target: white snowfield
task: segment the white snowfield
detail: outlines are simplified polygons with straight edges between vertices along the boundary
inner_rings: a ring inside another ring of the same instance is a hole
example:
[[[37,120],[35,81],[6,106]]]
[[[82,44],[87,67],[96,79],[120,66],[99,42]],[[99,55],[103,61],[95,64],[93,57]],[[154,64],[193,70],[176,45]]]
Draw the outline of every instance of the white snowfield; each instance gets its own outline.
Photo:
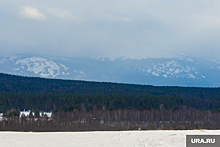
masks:
[[[48,132],[50,133],[42,132],[37,133],[29,132],[0,132],[0,147],[186,147],[186,135],[220,135],[220,130],[202,130],[204,131],[196,130],[172,131],[163,131],[112,131],[90,132]]]

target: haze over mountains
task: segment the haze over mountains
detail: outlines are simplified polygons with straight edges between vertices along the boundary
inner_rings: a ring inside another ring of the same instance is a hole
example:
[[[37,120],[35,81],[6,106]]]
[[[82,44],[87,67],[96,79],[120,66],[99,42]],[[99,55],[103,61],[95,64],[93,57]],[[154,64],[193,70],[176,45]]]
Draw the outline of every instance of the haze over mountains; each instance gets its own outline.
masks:
[[[213,60],[199,58],[182,55],[166,58],[148,58],[144,59],[116,58],[115,59],[105,58],[56,58],[48,56],[19,55],[18,55],[11,56],[0,56],[0,72],[18,75],[39,77],[61,79],[70,79],[79,80],[98,81],[113,82],[122,83],[141,84],[152,85],[175,86],[186,86],[209,87],[220,87],[220,79],[218,78],[220,74],[220,62]]]

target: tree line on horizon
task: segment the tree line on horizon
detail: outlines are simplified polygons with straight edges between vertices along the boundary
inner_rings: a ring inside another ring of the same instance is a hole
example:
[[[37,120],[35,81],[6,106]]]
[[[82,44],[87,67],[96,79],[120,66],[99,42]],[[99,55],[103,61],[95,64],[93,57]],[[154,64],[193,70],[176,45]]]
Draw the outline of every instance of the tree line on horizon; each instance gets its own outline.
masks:
[[[144,95],[165,96],[176,97],[189,99],[193,99],[210,101],[215,100],[220,101],[220,88],[214,88],[194,87],[190,87],[168,86],[155,86],[149,85],[127,84],[120,83],[102,82],[83,81],[75,80],[70,80],[52,79],[48,79],[36,77],[30,77],[18,76],[0,73],[0,92],[13,92],[29,94],[77,94],[100,95],[110,95],[129,96],[127,95],[133,96]]]
[[[24,77],[0,73],[0,112],[3,112],[12,108],[39,111],[49,111],[62,109],[66,108],[71,109],[76,106],[80,111],[82,103],[87,111],[91,110],[93,106],[97,106],[98,111],[103,106],[110,110],[125,109],[139,109],[137,110],[152,109],[154,110],[159,109],[161,103],[163,105],[165,110],[178,108],[184,105],[191,109],[199,110],[203,111],[210,110],[213,112],[220,112],[220,88],[209,88],[187,87],[174,87],[143,85],[113,83],[101,82],[93,82],[70,80],[47,79],[34,77]]]
[[[42,111],[52,111],[52,110],[56,111],[61,110],[68,111],[72,111],[76,108],[80,112],[83,108],[87,111],[93,110],[94,108],[97,110],[101,110],[103,106],[108,110],[128,109],[147,110],[158,110],[162,109],[167,110],[182,109],[183,106],[185,106],[185,109],[198,110],[205,111],[210,110],[213,112],[220,112],[220,101],[209,101],[201,100],[199,101],[195,99],[189,99],[176,97],[164,96],[145,95],[133,96],[103,95],[90,95],[86,94],[82,95],[74,94],[30,94],[11,92],[0,92],[0,112],[4,112],[8,110],[13,108],[21,110]]]

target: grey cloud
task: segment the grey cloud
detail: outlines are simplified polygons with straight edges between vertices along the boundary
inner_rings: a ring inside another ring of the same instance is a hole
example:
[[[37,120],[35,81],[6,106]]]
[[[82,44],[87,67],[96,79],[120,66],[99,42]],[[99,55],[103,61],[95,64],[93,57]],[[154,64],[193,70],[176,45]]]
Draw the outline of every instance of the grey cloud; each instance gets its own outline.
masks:
[[[114,0],[109,1],[97,0],[92,1],[86,0],[81,1],[75,0],[65,0],[67,1],[53,0],[44,1],[42,0],[34,1],[23,0],[15,1],[9,0],[6,2],[0,2],[1,5],[5,5],[8,8],[0,10],[0,17],[1,21],[0,29],[2,33],[0,35],[0,44],[6,48],[8,53],[25,53],[48,54],[58,56],[109,56],[113,57],[118,56],[138,57],[159,56],[165,52],[172,52],[188,54],[204,57],[218,59],[219,49],[220,45],[219,41],[220,37],[220,2],[216,0],[211,1],[201,0],[172,1],[154,0],[139,0],[135,1],[127,0],[122,0],[118,1]],[[27,6],[31,7],[34,15],[29,15],[29,11],[25,11],[23,6]],[[24,19],[19,15],[22,7],[23,16],[36,19]],[[38,20],[47,20],[45,21],[36,21]]]

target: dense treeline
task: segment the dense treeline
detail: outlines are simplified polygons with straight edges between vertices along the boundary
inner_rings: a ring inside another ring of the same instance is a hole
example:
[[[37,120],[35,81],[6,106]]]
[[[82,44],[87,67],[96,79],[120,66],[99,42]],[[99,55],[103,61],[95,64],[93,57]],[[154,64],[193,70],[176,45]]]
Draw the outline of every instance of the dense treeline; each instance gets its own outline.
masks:
[[[123,110],[119,109],[110,111],[111,110],[100,110],[80,111],[75,109],[71,112],[59,111],[52,113],[52,118],[48,118],[48,117],[44,115],[40,116],[35,115],[23,116],[20,118],[16,117],[4,118],[0,123],[0,131],[64,131],[85,131],[118,130],[152,130],[173,129],[177,130],[202,129],[220,129],[220,113],[212,113],[209,111],[183,110],[141,110],[127,109]]]
[[[10,92],[14,92],[30,94],[34,93],[37,94],[41,93],[42,94],[56,93],[57,94],[77,94],[100,95],[114,95],[126,96],[130,95],[134,96],[143,95],[166,96],[183,98],[192,99],[202,99],[206,101],[211,101],[215,100],[220,101],[220,88],[209,88],[187,87],[174,87],[143,85],[126,84],[122,84],[102,82],[91,82],[71,80],[46,79],[42,78],[30,77],[15,76],[6,74],[0,74],[0,91]]]
[[[49,111],[59,109],[65,106],[67,108],[77,107],[78,109],[84,107],[88,111],[93,109],[94,104],[99,110],[104,105],[108,110],[127,109],[160,109],[161,104],[165,110],[173,109],[176,107],[181,109],[183,105],[191,109],[205,110],[220,111],[220,88],[206,88],[184,87],[165,87],[140,85],[124,84],[79,81],[71,80],[63,80],[28,77],[16,76],[5,74],[0,74],[0,112],[2,112],[11,109],[12,107],[16,108],[30,110],[28,109]]]
[[[25,109],[34,111],[38,110],[43,111],[49,111],[62,109],[66,111],[73,111],[74,108],[79,110],[84,109],[87,111],[94,109],[101,110],[103,106],[108,110],[127,109],[136,109],[143,110],[148,109],[146,110],[154,109],[152,110],[161,109],[169,110],[172,109],[190,109],[194,110],[195,109],[205,111],[205,110],[220,111],[220,102],[216,101],[206,101],[204,100],[198,101],[194,99],[190,99],[174,97],[166,96],[143,95],[135,96],[105,95],[90,95],[86,94],[82,95],[76,94],[28,94],[12,92],[0,92],[0,112],[3,112],[12,108],[18,108],[21,110]],[[181,107],[185,106],[185,108]]]

